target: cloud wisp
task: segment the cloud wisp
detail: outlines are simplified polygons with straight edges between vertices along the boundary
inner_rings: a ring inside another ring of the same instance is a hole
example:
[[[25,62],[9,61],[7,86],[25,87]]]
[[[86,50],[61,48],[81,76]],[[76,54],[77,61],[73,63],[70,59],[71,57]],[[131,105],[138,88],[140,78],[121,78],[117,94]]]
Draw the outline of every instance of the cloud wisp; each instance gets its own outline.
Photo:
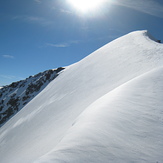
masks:
[[[156,0],[135,0],[137,1],[129,0],[118,0],[114,2],[115,4],[123,6],[134,9],[135,10],[148,14],[154,16],[158,17],[163,18],[163,5],[162,5]]]
[[[67,43],[56,44],[48,43],[45,45],[53,47],[62,48],[69,47],[71,45]]]
[[[9,75],[0,75],[0,78],[11,79],[15,79],[16,77],[17,76]]]
[[[11,19],[16,20],[20,20],[30,23],[35,23],[45,26],[53,24],[55,22],[46,19],[42,17],[32,16],[21,15],[19,16],[15,16]]]
[[[41,0],[33,0],[37,3],[41,3]]]
[[[73,14],[73,12],[71,11],[60,8],[62,9],[58,10],[62,13],[69,14]]]
[[[12,59],[14,59],[14,56],[10,55],[2,55],[3,58]]]
[[[64,48],[69,47],[73,44],[76,44],[80,42],[77,40],[73,40],[75,41],[70,41],[62,43],[55,44],[51,43],[46,43],[46,46],[49,46],[59,48]]]

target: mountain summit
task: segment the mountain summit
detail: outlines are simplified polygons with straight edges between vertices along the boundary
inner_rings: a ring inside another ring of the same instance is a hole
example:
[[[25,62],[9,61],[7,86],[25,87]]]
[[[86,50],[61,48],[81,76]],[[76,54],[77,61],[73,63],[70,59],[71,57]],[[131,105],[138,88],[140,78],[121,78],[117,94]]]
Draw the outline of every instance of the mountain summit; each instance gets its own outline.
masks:
[[[138,163],[159,163],[163,162],[162,152],[163,150],[163,90],[163,45],[159,43],[149,35],[148,31],[137,31],[128,34],[115,40],[99,49],[80,61],[67,67],[57,78],[49,83],[43,90],[4,125],[0,129],[0,151],[1,163],[83,163],[87,162],[98,163],[129,163],[133,162]]]

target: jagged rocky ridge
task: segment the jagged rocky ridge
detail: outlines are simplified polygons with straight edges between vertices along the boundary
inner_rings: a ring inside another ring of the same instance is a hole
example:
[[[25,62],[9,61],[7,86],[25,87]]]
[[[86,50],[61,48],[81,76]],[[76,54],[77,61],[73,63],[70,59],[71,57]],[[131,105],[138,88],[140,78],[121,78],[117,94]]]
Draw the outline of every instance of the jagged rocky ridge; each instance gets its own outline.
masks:
[[[38,73],[37,75],[31,76],[30,76],[24,80],[19,81],[17,82],[13,82],[12,84],[5,86],[4,87],[0,89],[0,126],[1,126],[5,123],[13,116],[19,111],[30,101],[39,93],[53,80],[60,74],[58,73],[64,69],[65,68],[60,67],[56,69],[53,69]]]

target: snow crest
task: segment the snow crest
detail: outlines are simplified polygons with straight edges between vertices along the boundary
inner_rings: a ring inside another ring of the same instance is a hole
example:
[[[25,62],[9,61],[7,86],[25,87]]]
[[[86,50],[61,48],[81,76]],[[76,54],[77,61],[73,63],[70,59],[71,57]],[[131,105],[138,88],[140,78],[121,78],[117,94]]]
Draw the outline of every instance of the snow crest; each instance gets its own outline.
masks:
[[[69,67],[52,82],[17,114],[0,129],[0,149],[1,163],[48,163],[57,162],[61,163],[66,162],[73,163],[97,162],[126,163],[135,162],[139,163],[152,162],[159,163],[163,162],[162,154],[163,148],[163,126],[162,109],[163,87],[162,83],[163,77],[163,68],[161,67],[163,62],[163,45],[151,40],[147,31],[136,31],[119,38],[104,46],[77,63]]]

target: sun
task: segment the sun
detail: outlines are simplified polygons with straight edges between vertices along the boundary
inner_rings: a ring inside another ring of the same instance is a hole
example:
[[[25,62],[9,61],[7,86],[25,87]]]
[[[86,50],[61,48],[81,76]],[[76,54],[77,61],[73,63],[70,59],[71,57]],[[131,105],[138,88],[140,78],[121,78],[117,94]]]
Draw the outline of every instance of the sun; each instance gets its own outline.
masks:
[[[69,3],[75,8],[77,9],[75,10],[78,10],[82,12],[87,12],[91,10],[94,10],[102,4],[104,0],[69,0]]]

